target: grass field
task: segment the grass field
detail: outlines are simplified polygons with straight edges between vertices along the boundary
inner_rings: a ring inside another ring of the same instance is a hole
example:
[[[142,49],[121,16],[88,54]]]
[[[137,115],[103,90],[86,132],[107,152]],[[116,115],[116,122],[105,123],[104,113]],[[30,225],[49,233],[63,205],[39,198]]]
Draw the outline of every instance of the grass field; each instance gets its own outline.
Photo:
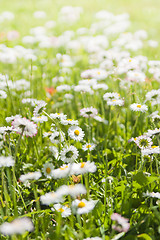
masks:
[[[111,0],[83,0],[79,1],[71,0],[66,1],[62,0],[15,0],[11,1],[0,0],[0,169],[1,173],[0,190],[0,239],[25,240],[43,239],[50,240],[160,240],[160,156],[160,91],[159,87],[160,77],[159,45],[160,1],[156,0]],[[62,8],[65,6],[72,6],[72,8]]]

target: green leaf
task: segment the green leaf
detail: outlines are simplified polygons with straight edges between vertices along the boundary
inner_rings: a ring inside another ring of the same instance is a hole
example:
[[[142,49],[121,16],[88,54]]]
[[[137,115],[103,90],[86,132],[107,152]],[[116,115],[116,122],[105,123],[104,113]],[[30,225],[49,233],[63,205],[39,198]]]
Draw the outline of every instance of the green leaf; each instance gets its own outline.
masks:
[[[148,234],[144,233],[142,234],[141,234],[137,236],[139,239],[148,240],[152,240],[152,239]]]
[[[133,178],[134,182],[135,181],[142,186],[144,186],[148,183],[148,179],[147,178],[144,174],[143,171],[139,171]]]

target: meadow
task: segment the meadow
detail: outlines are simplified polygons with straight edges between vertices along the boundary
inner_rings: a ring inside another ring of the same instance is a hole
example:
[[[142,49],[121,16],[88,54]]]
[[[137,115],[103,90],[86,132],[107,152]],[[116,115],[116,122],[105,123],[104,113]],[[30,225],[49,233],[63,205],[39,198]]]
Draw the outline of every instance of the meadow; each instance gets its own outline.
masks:
[[[160,234],[160,124],[160,88],[159,29],[160,19],[159,14],[160,2],[156,0],[120,0],[116,1],[96,0],[92,1],[54,0],[16,0],[10,1],[0,0],[0,142],[0,169],[1,173],[0,190],[0,239],[23,240],[119,240],[160,240]]]

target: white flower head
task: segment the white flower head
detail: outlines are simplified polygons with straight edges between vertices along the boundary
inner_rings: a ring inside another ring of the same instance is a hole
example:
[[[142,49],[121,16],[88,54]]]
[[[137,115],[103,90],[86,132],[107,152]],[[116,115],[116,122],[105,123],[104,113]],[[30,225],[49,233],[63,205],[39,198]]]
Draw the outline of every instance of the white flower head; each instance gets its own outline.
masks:
[[[73,211],[77,213],[78,214],[85,214],[90,212],[95,206],[95,201],[92,200],[88,201],[85,199],[79,200],[77,199],[73,201],[72,204]]]
[[[57,203],[59,204],[54,204],[53,208],[51,208],[52,211],[56,211],[55,210],[61,213],[61,214],[63,218],[67,217],[71,215],[71,209],[69,207],[65,206],[62,206],[64,205]]]
[[[72,174],[78,175],[80,174],[84,174],[89,172],[94,173],[96,170],[96,166],[94,162],[86,161],[88,162],[83,162],[79,163],[75,164],[77,163],[73,163],[72,168]]]
[[[39,117],[42,112],[42,111],[46,109],[45,106],[48,104],[43,101],[40,101],[36,107],[34,109],[33,113],[34,117]]]
[[[80,110],[80,115],[86,118],[94,118],[98,113],[97,109],[92,107],[87,107],[89,108],[84,108]]]
[[[82,129],[79,127],[75,126],[71,126],[68,130],[68,134],[70,138],[76,141],[82,141],[84,137],[84,133]]]
[[[140,149],[144,149],[149,148],[151,147],[153,143],[151,138],[146,136],[142,136],[144,135],[134,138],[134,141]]]
[[[63,165],[59,168],[52,170],[52,173],[51,174],[54,179],[64,178],[69,176],[71,172],[71,164],[66,165],[65,163],[64,165]]]
[[[97,146],[93,143],[87,143],[83,145],[82,148],[84,151],[90,151],[95,150],[93,149]]]
[[[21,175],[19,179],[21,182],[26,182],[28,180],[37,180],[42,176],[41,172],[37,171],[33,172],[30,172],[26,174]]]
[[[64,142],[65,136],[64,132],[60,131],[62,132],[56,131],[55,131],[51,134],[50,139],[50,141],[55,144],[61,143]]]
[[[30,218],[26,217],[22,217],[24,218],[19,218],[15,219],[11,222],[10,223],[8,222],[3,223],[0,227],[0,231],[3,235],[7,235],[22,234],[26,232],[26,231],[31,232],[34,230],[34,226]]]
[[[143,104],[145,105],[137,104],[139,103],[134,103],[130,105],[130,109],[133,111],[144,112],[146,112],[148,109],[147,105]]]
[[[12,125],[15,129],[16,127],[17,133],[22,134],[28,137],[32,137],[36,135],[37,133],[37,125],[29,120],[29,119],[17,117],[17,119],[16,117],[12,123]]]
[[[10,167],[15,165],[15,162],[13,158],[11,157],[13,156],[4,157],[6,156],[0,156],[0,167]]]
[[[52,172],[54,168],[53,164],[48,162],[49,163],[45,163],[43,166],[43,169],[42,170],[44,174],[47,178],[52,178]]]
[[[70,163],[68,162],[72,162],[77,159],[79,154],[77,148],[73,146],[69,146],[68,148],[68,146],[64,148],[60,153],[60,157],[62,161]]]

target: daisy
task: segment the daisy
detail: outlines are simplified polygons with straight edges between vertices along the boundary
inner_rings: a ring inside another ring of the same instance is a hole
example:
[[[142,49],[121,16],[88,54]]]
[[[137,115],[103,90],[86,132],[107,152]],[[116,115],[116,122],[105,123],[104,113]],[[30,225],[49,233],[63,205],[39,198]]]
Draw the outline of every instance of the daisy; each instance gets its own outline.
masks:
[[[141,152],[143,156],[146,155],[156,154],[160,154],[160,147],[158,146],[151,146],[151,148],[142,149]]]
[[[54,146],[50,146],[49,148],[55,158],[58,159],[59,157],[59,153],[58,149]]]
[[[32,137],[36,135],[37,133],[37,125],[29,120],[29,119],[17,117],[17,118],[14,119],[14,121],[12,121],[12,126],[17,129],[17,133],[25,135],[28,137]]]
[[[85,134],[84,133],[80,127],[72,126],[68,129],[68,134],[70,138],[76,141],[82,141],[84,137]]]
[[[96,145],[93,143],[86,143],[86,144],[82,146],[82,149],[85,151],[92,151],[95,147]]]
[[[148,196],[154,198],[156,198],[160,199],[160,193],[158,192],[150,192],[146,191],[148,192],[142,194],[145,196]]]
[[[80,110],[80,115],[86,118],[91,118],[89,117],[94,118],[98,113],[97,109],[92,107],[87,107],[89,108],[84,108]]]
[[[154,130],[150,130],[150,128],[145,134],[146,136],[150,137],[154,136],[152,135],[160,134],[160,127],[159,129],[155,128]]]
[[[60,143],[64,141],[65,136],[64,132],[60,131],[62,132],[56,131],[55,131],[51,134],[50,138],[51,142],[55,144],[56,144]]]
[[[22,182],[26,182],[28,180],[37,180],[42,176],[41,172],[37,171],[35,172],[30,172],[26,174],[20,176],[19,180]]]
[[[26,232],[26,231],[31,232],[34,230],[34,226],[30,218],[26,217],[22,217],[24,218],[19,218],[15,219],[11,222],[6,222],[1,225],[0,226],[0,230],[1,234],[5,235],[9,235],[22,234]]]
[[[60,193],[54,192],[48,192],[50,193],[46,193],[46,194],[41,196],[40,199],[41,203],[44,205],[49,205],[54,203],[58,203],[63,201],[62,197],[63,195],[58,194]]]
[[[102,80],[107,78],[108,76],[108,72],[106,70],[102,69],[90,69],[86,70],[81,73],[81,77],[84,78],[88,78],[86,79],[90,78],[93,78],[98,80]]]
[[[90,212],[95,206],[95,201],[92,200],[88,201],[85,199],[79,200],[77,199],[73,201],[72,204],[73,211],[78,214],[85,214]]]
[[[111,99],[113,100],[108,100],[107,103],[107,105],[109,105],[112,106],[110,105],[115,106],[123,106],[124,104],[124,100],[120,99]]]
[[[130,105],[130,109],[133,111],[146,112],[148,109],[149,108],[145,105],[143,105],[136,103],[134,103]]]
[[[78,175],[80,174],[84,174],[90,172],[92,173],[96,171],[96,166],[94,162],[86,161],[88,162],[83,162],[76,164],[77,163],[73,163],[72,168],[72,174]]]
[[[61,124],[64,125],[79,125],[78,120],[68,119],[61,119]]]
[[[67,165],[65,164],[60,167],[60,168],[52,170],[51,174],[54,179],[64,178],[68,176],[69,176],[71,169],[71,165],[69,164]]]
[[[129,220],[123,217],[117,213],[113,213],[111,216],[111,218],[112,220],[117,222],[117,225],[113,225],[112,228],[117,231],[120,232],[128,232],[129,228],[130,228],[130,224],[128,222]]]
[[[71,195],[72,197],[76,197],[82,194],[86,194],[86,189],[84,185],[80,184],[75,184],[77,185],[63,185],[58,188],[56,192],[58,192],[56,193],[62,196],[67,195]]]
[[[68,146],[64,148],[60,153],[60,157],[62,161],[70,163],[68,162],[72,162],[77,159],[79,154],[77,148],[73,146],[69,146],[68,148]]]
[[[32,120],[37,123],[40,122],[41,123],[49,121],[48,120],[47,116],[43,115],[42,115],[38,117],[32,117]]]
[[[61,213],[61,215],[63,218],[67,217],[71,215],[71,209],[69,207],[65,206],[62,205],[58,203],[59,204],[54,204],[53,208],[51,208],[52,211],[56,211],[55,210]]]
[[[66,119],[67,117],[68,116],[62,113],[53,113],[49,115],[51,116],[50,117],[54,119]]]
[[[115,92],[107,92],[109,93],[105,93],[103,96],[103,99],[107,101],[110,100],[115,99],[119,99],[120,98],[120,94]]]
[[[134,138],[134,142],[136,143],[138,147],[142,149],[149,148],[151,147],[153,143],[151,138],[146,136],[142,136],[144,135]]]
[[[34,117],[39,117],[39,116],[42,112],[42,111],[46,109],[45,106],[48,104],[43,101],[40,101],[36,107],[34,108],[33,113]]]
[[[15,162],[13,158],[11,157],[13,156],[4,157],[6,156],[0,156],[0,167],[10,167],[15,165]]]
[[[15,118],[20,117],[21,118],[23,116],[16,114],[18,115],[13,116],[13,115],[9,117],[6,117],[5,119],[7,123],[8,121],[8,123],[14,120]]]
[[[1,90],[0,91],[0,98],[2,99],[6,99],[7,97],[7,95],[5,91]]]
[[[42,170],[44,174],[47,178],[52,178],[52,172],[54,168],[53,164],[51,163],[46,163],[43,165],[43,169]]]

